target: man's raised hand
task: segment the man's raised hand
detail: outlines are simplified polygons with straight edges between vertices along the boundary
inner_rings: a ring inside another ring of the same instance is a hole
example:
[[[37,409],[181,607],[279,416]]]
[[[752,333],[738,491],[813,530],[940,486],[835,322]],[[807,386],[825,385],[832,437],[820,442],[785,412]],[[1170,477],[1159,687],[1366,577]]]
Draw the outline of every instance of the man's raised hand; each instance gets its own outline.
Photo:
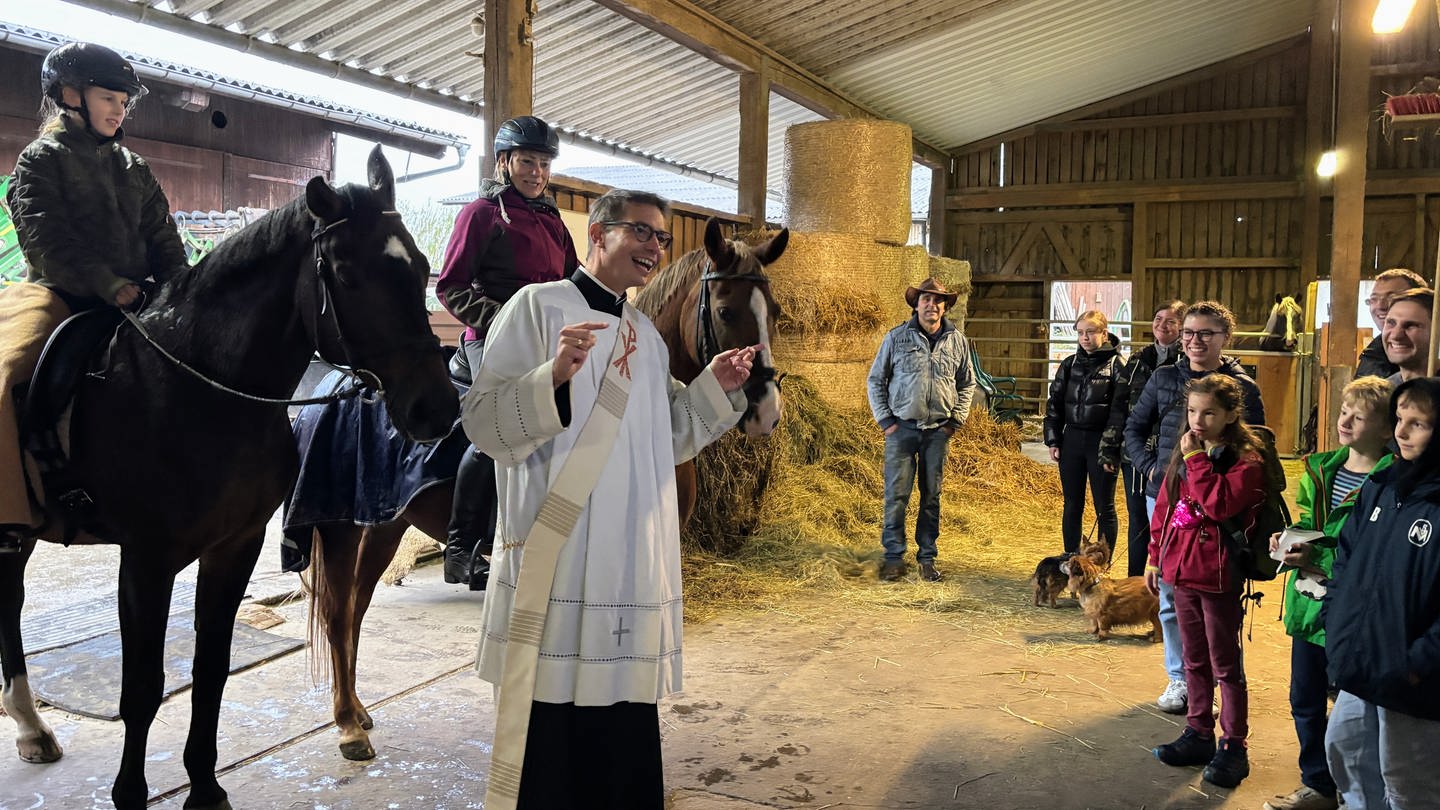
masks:
[[[560,331],[554,362],[552,366],[552,384],[557,389],[572,378],[585,363],[590,351],[596,344],[594,332],[608,328],[605,322],[580,322],[564,326]]]
[[[727,394],[740,389],[749,378],[755,356],[766,347],[761,344],[728,350],[718,353],[711,362],[710,366],[722,388]]]

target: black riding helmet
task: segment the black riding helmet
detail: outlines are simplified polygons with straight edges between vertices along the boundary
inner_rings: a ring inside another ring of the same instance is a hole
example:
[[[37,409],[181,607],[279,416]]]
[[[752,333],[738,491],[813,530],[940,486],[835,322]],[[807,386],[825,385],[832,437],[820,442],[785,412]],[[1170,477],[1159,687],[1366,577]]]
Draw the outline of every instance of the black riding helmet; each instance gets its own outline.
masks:
[[[130,103],[134,103],[149,91],[140,81],[131,63],[113,50],[96,44],[75,42],[59,46],[46,55],[41,70],[41,86],[43,94],[63,106],[61,88],[68,85],[81,90],[94,86],[128,94]]]
[[[540,118],[532,116],[521,116],[506,121],[500,125],[494,140],[492,154],[497,156],[504,152],[517,149],[529,150],[544,153],[553,157],[559,154],[559,136],[557,131]]]

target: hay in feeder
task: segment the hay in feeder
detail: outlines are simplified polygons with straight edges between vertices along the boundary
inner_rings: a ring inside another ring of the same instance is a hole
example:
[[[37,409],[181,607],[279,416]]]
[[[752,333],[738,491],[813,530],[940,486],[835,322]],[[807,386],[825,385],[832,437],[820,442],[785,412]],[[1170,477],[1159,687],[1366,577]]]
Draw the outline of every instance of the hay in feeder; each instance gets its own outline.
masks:
[[[755,515],[750,535],[727,537],[722,544],[730,553],[700,547],[688,532],[684,562],[687,620],[702,621],[726,610],[753,610],[758,606],[775,605],[797,592],[823,593],[828,603],[852,602],[879,608],[900,606],[947,613],[960,622],[968,611],[1012,612],[1029,604],[1028,577],[1038,559],[1059,548],[1060,490],[1055,472],[1019,453],[1020,433],[1013,425],[996,425],[984,411],[974,411],[964,429],[952,439],[943,493],[940,564],[952,577],[941,583],[878,583],[875,577],[883,503],[883,436],[865,408],[836,406],[823,397],[811,380],[794,374],[785,380],[785,415],[776,433],[764,441],[770,460],[768,485],[755,501],[753,479],[712,474],[708,492],[714,513],[742,509]],[[997,604],[969,593],[974,574],[1018,583],[1015,603]],[[761,466],[745,459],[728,461],[723,469],[753,471]],[[906,527],[913,527],[915,497]],[[736,442],[721,452],[742,450]]]
[[[912,158],[912,140],[910,127],[894,122],[869,119],[847,119],[799,124],[788,128],[785,137],[787,224],[793,230],[816,232],[839,232],[855,234],[894,245],[904,245],[910,230],[910,177]]]

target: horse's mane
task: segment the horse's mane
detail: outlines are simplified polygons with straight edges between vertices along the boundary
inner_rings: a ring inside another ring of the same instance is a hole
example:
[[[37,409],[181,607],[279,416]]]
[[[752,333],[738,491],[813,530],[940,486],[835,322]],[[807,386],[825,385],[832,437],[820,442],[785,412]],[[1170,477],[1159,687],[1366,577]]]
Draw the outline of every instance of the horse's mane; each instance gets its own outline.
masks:
[[[191,269],[176,276],[166,285],[166,291],[173,296],[183,296],[197,286],[217,281],[220,269],[254,266],[273,255],[276,248],[290,238],[297,230],[308,234],[312,221],[312,216],[307,206],[305,194],[302,193],[293,200],[267,212],[254,222],[220,242]],[[367,195],[368,188],[349,184],[336,189],[351,211],[364,207],[376,208]]]
[[[655,319],[666,305],[677,295],[685,295],[699,277],[701,267],[709,260],[702,248],[688,252],[662,270],[636,294],[634,305],[649,318]]]
[[[701,271],[710,261],[703,247],[688,252],[664,269],[636,294],[634,306],[653,320],[677,295],[685,295],[699,278]],[[751,249],[749,245],[736,240],[728,240],[731,247],[739,257],[736,266],[743,265]]]

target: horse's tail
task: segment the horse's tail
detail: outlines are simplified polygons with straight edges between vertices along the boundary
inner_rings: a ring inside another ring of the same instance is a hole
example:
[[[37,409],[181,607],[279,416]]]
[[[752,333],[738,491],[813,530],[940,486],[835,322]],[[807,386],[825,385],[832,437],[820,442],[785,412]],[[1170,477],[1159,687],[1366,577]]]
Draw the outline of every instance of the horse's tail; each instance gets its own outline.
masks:
[[[346,610],[348,606],[337,606],[325,570],[324,535],[318,528],[313,530],[310,563],[302,578],[307,584],[309,609],[307,626],[309,665],[312,684],[324,684],[332,682],[334,673],[329,638],[325,631],[332,618],[331,610]],[[348,600],[354,600],[353,590],[348,596]]]

